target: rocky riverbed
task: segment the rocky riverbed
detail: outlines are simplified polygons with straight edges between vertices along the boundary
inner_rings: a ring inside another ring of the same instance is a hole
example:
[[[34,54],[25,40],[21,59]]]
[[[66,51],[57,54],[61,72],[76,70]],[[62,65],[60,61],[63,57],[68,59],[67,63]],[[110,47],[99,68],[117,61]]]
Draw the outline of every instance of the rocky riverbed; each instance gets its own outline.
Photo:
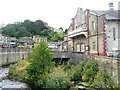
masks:
[[[15,89],[20,90],[24,90],[25,89],[30,90],[30,89],[27,84],[21,82],[9,80],[8,77],[9,68],[0,68],[0,90],[6,90],[6,89],[10,90],[8,89],[13,90],[17,90]]]

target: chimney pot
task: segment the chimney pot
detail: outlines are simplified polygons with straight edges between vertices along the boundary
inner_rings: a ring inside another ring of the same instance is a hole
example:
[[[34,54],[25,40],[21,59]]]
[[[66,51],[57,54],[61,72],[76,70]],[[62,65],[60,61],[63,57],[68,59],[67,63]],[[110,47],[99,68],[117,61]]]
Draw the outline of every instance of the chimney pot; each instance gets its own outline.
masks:
[[[114,10],[113,5],[113,3],[111,1],[109,4],[109,10]]]

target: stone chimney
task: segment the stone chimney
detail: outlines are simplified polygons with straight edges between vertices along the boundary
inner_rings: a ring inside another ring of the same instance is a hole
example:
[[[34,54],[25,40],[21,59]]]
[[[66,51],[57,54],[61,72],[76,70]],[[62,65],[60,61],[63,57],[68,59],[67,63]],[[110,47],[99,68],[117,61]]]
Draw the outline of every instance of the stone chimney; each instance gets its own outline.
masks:
[[[109,4],[109,10],[114,10],[113,3],[111,1]]]

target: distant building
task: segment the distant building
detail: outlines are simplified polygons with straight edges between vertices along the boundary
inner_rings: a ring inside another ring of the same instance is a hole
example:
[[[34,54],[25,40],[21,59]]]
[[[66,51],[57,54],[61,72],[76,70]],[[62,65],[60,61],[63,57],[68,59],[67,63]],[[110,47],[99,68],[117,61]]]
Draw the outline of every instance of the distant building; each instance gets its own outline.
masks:
[[[68,37],[66,36],[64,36],[64,40],[62,41],[58,41],[58,50],[61,51],[68,51]]]
[[[26,47],[30,46],[34,47],[34,40],[30,37],[20,37],[18,40],[19,45],[22,45]]]
[[[9,43],[9,47],[11,47],[12,48],[17,46],[17,41],[16,37],[9,37],[9,41],[8,39]]]
[[[52,51],[54,51],[58,50],[58,42],[48,42],[48,47],[52,49]]]
[[[35,43],[35,46],[41,42],[42,41],[47,42],[47,37],[43,36],[42,36],[37,35],[33,36],[33,39]]]
[[[43,36],[42,36],[37,35],[33,36],[33,41],[34,39],[35,43],[40,43],[42,41],[47,42],[47,37]]]
[[[5,35],[4,35],[0,33],[0,47],[9,47],[9,36]]]
[[[63,33],[63,30],[61,29],[56,29],[55,27],[54,32],[61,33]]]

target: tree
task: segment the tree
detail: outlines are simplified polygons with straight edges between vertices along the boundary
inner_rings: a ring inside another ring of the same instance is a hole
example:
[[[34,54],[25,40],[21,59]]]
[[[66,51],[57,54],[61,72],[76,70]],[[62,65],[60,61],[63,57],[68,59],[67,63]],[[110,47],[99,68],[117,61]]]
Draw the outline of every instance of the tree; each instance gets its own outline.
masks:
[[[51,36],[50,41],[54,41],[63,40],[64,38],[64,34],[62,33],[58,33],[56,32]]]
[[[24,27],[20,27],[16,33],[15,34],[15,35],[17,38],[22,37],[26,37],[29,36],[27,37],[31,36],[31,33],[27,31],[28,30]]]
[[[63,30],[63,28],[61,26],[59,29]]]
[[[38,87],[44,87],[46,78],[47,78],[47,76],[50,71],[54,66],[54,63],[52,62],[53,56],[53,52],[52,54],[50,47],[49,49],[47,43],[43,42],[42,42],[35,48],[34,48],[32,53],[30,57],[30,65],[29,65],[27,70],[28,74],[28,82],[32,85]]]
[[[27,28],[26,29],[32,34],[35,34],[35,27],[34,22],[33,22],[29,20],[25,20],[23,23],[23,26]]]
[[[45,27],[47,26],[45,26],[43,21],[41,20],[37,20],[34,22],[35,28],[35,33],[37,36],[40,32],[41,31],[47,28]]]
[[[3,29],[2,33],[6,35],[8,35],[12,37],[16,36],[15,35],[15,28],[13,24],[8,24],[7,26],[2,28]]]
[[[40,36],[48,36],[49,34],[49,33],[48,29],[44,29],[44,30],[40,32]]]
[[[64,33],[67,34],[68,28],[67,30],[66,28]]]

